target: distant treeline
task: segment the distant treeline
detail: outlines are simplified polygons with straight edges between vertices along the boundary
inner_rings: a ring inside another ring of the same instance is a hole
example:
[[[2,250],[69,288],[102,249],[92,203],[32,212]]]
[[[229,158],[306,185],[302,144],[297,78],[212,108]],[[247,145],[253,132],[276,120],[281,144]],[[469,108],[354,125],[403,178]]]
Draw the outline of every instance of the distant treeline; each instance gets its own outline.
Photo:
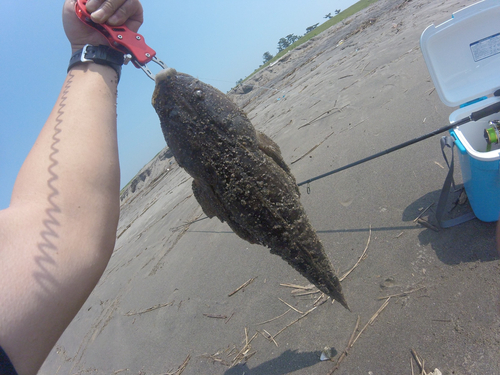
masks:
[[[295,42],[318,27],[319,23],[313,25],[306,28],[306,32],[304,35],[300,36],[294,34],[290,34],[285,37],[280,38],[278,42],[277,48],[279,53],[287,48]],[[263,65],[270,61],[274,56],[268,51],[263,54]],[[323,18],[330,19],[333,17],[330,12]],[[339,9],[335,10],[335,15],[337,15],[342,11]]]
[[[295,42],[312,31],[318,27],[319,23],[313,25],[306,28],[306,32],[304,35],[300,35],[290,34],[285,37],[280,38],[277,45],[278,53],[282,52],[284,50],[290,46]],[[263,64],[259,66],[261,67],[275,57],[267,50],[263,55]],[[323,18],[330,19],[333,17],[330,12]],[[335,10],[335,15],[337,15],[342,11],[339,9]],[[242,83],[244,79],[241,79],[235,83],[238,85]]]

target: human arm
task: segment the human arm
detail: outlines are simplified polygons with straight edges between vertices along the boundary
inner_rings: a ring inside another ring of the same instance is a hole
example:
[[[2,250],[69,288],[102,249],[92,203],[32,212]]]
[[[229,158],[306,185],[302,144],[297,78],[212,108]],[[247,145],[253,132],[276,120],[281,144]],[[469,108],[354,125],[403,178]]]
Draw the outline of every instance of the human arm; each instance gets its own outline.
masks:
[[[19,173],[13,190],[10,207],[0,213],[0,343],[20,375],[36,373],[59,337],[83,304],[101,276],[113,251],[119,212],[119,169],[116,130],[116,104],[117,74],[110,66],[86,63],[76,66],[68,73],[57,101]],[[63,17],[65,29],[73,51],[78,50],[82,44],[106,44],[105,39],[79,21],[74,14],[74,2],[67,0],[64,5]],[[117,13],[128,19],[127,25],[136,32],[142,20],[142,9],[138,0],[94,0],[106,9],[103,20]]]

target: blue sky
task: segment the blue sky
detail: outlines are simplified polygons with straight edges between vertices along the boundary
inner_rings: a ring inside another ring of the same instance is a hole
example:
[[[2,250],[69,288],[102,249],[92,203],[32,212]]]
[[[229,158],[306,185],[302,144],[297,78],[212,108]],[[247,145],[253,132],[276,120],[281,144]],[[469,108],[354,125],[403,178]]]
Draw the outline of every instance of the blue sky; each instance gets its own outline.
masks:
[[[240,79],[250,75],[262,62],[262,54],[268,50],[274,56],[279,39],[289,34],[303,35],[307,27],[325,21],[324,15],[348,8],[358,0],[276,0],[266,1],[220,0],[216,1],[198,0],[142,0],[146,19],[139,32],[144,36],[147,43],[168,66],[192,75],[226,92]],[[0,101],[2,117],[0,124],[0,210],[8,206],[16,175],[53,107],[65,78],[71,50],[63,31],[61,19],[62,1],[33,1],[3,0],[0,15]],[[121,186],[126,185],[130,179],[166,145],[160,127],[159,121],[150,101],[155,84],[144,73],[130,64],[123,69],[118,98],[118,136],[121,171]],[[155,74],[159,67],[151,62],[150,67]]]

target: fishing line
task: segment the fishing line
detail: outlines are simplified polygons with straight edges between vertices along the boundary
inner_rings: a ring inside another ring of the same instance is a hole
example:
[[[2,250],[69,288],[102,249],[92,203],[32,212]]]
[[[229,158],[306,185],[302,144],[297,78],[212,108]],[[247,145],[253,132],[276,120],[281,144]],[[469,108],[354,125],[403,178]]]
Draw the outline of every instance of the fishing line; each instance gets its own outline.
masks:
[[[310,191],[309,183],[323,178],[366,162],[388,154],[426,139],[449,130],[455,127],[462,125],[471,121],[477,121],[483,118],[491,115],[500,112],[500,102],[498,102],[472,113],[468,116],[458,121],[421,136],[385,150],[373,155],[336,169],[331,171],[309,179],[305,181],[298,183],[298,187],[307,184],[308,188],[308,194]]]
[[[307,193],[310,194],[310,183],[317,180],[327,177],[331,175],[353,167],[409,146],[427,139],[438,134],[448,131],[455,127],[462,125],[471,121],[477,121],[492,114],[500,112],[500,102],[497,102],[482,109],[471,113],[471,115],[449,125],[440,128],[416,138],[390,148],[373,155],[328,172],[298,183],[298,186],[307,185]],[[495,125],[494,128],[485,129],[485,138],[490,140],[489,144],[491,148],[491,143],[496,143],[500,137],[500,122],[490,125]],[[284,93],[283,99],[287,93],[285,91],[263,86],[247,84],[250,86]],[[494,96],[500,96],[500,89],[494,92]],[[224,82],[229,82],[231,81],[217,80]]]

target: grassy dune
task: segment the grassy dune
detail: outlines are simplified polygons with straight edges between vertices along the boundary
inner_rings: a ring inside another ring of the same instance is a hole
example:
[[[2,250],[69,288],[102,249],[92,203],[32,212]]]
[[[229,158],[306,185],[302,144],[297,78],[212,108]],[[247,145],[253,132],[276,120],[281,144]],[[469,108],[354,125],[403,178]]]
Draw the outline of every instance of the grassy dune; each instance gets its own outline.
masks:
[[[266,67],[279,59],[287,53],[287,52],[296,48],[322,32],[335,25],[354,14],[374,3],[379,0],[361,0],[351,6],[320,25],[312,31],[308,33],[287,48],[280,52],[272,59],[257,69],[250,75],[244,80],[244,81],[263,68]]]

